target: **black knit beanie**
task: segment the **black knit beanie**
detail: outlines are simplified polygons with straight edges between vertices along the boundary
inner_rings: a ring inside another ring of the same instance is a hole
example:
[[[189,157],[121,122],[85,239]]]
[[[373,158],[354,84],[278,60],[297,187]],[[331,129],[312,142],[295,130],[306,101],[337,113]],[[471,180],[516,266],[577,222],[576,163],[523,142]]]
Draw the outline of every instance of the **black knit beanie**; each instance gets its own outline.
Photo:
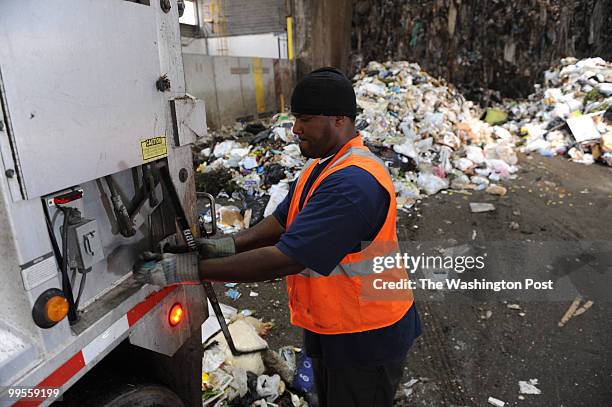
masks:
[[[345,116],[355,119],[356,115],[356,98],[351,82],[342,72],[335,68],[331,67],[324,67],[315,70],[308,74],[295,86],[291,99],[291,111],[295,114],[323,115],[328,116]]]

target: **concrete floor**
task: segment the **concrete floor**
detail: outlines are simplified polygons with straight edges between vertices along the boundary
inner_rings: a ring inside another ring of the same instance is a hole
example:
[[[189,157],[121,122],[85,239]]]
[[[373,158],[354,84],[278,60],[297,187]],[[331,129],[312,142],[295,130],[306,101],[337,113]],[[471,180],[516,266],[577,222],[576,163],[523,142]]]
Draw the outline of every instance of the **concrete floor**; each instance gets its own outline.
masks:
[[[420,380],[411,387],[412,394],[407,396],[406,387],[400,384],[396,406],[487,406],[489,396],[505,401],[507,406],[604,406],[612,403],[612,325],[609,318],[612,307],[610,300],[591,292],[587,287],[581,290],[584,299],[594,299],[594,305],[585,313],[572,319],[562,328],[557,325],[571,303],[571,298],[558,301],[518,300],[519,310],[508,308],[507,303],[487,300],[453,301],[431,300],[435,293],[420,290],[415,293],[423,324],[423,334],[409,352],[402,384],[414,378]],[[519,178],[506,184],[509,190],[507,196],[499,197],[477,192],[470,196],[459,194],[440,194],[427,198],[409,214],[400,212],[398,230],[400,240],[418,242],[434,241],[459,242],[470,241],[476,231],[477,241],[561,241],[569,245],[590,241],[612,241],[612,168],[599,165],[585,166],[557,158],[529,157],[521,156]],[[255,309],[259,318],[277,323],[267,338],[272,350],[284,345],[301,346],[301,331],[289,324],[284,282],[277,281],[257,284],[238,284],[242,297],[235,302],[225,298],[221,300],[239,309]],[[541,395],[519,395],[518,380],[538,379]],[[468,202],[490,202],[496,205],[496,212],[471,214]],[[257,297],[249,297],[250,290],[260,293]],[[601,270],[609,272],[611,261]],[[510,228],[510,222],[516,222],[519,227]],[[219,284],[218,291],[222,298],[223,287]]]

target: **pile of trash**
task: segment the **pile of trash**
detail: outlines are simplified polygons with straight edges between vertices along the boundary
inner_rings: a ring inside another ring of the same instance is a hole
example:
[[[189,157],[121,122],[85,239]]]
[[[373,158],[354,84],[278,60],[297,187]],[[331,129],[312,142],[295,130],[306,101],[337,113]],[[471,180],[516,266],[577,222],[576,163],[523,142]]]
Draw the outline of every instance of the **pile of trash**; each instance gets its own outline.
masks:
[[[513,133],[520,133],[524,140],[524,144],[521,148],[525,153],[537,152],[544,156],[566,155],[572,161],[584,164],[592,164],[598,160],[612,167],[612,64],[600,58],[590,58],[579,60],[575,58],[563,58],[559,65],[545,72],[543,85],[536,85],[535,92],[523,102],[507,101],[502,108],[510,113],[511,121],[506,124]]]
[[[384,63],[372,62],[354,78],[358,106],[362,111],[356,119],[356,126],[371,150],[382,158],[390,168],[398,197],[398,207],[409,207],[425,195],[433,195],[444,189],[467,190],[484,190],[495,195],[505,195],[506,189],[497,182],[513,178],[517,170],[517,157],[513,148],[518,140],[506,128],[496,125],[504,121],[498,118],[500,112],[494,110],[488,111],[484,121],[479,119],[482,115],[481,110],[470,101],[466,100],[453,86],[440,79],[433,78],[421,69],[418,64],[404,61]]]
[[[445,189],[460,190],[467,194],[471,190],[482,190],[495,195],[506,195],[506,188],[498,183],[515,177],[517,160],[514,148],[519,139],[504,127],[497,125],[505,120],[505,114],[490,108],[483,122],[481,109],[465,99],[453,86],[424,72],[418,64],[401,61],[384,63],[372,62],[353,79],[359,111],[355,124],[368,147],[388,165],[394,181],[399,209],[408,210],[417,200]],[[294,180],[305,162],[292,131],[293,116],[279,113],[269,121],[225,127],[213,134],[213,144],[201,146],[196,178],[197,188],[228,199],[231,208],[218,208],[219,227],[226,233],[231,233],[253,224],[270,214],[288,193],[290,182]],[[260,202],[258,211],[245,216],[246,210],[256,202]],[[223,216],[222,211],[243,216]],[[217,187],[221,180],[225,187]]]
[[[233,203],[225,207],[220,207],[216,215],[220,220],[218,227],[225,233],[233,233],[256,223],[273,212],[277,205],[282,201],[289,191],[289,183],[296,178],[306,160],[302,157],[292,131],[294,118],[289,114],[281,113],[268,120],[255,123],[237,123],[232,127],[224,127],[218,131],[212,133],[212,138],[204,140],[198,147],[196,174],[196,188],[200,191],[208,192],[219,198],[224,198]],[[248,209],[252,210],[248,217],[245,211]],[[209,220],[211,216],[210,212],[205,218]]]
[[[251,310],[244,310],[238,313],[236,309],[224,304],[220,304],[238,354],[233,354],[223,335],[209,303],[209,317],[202,326],[202,333],[204,352],[202,360],[202,398],[203,406],[217,407],[224,406],[246,407],[259,406],[307,407],[314,396],[312,362],[300,349],[289,346],[283,347],[277,351],[270,350],[264,338],[273,327],[273,323],[265,323],[253,317]]]
[[[462,95],[451,85],[424,72],[418,64],[402,61],[381,63],[373,61],[353,78],[359,112],[355,124],[369,148],[385,162],[391,171],[397,195],[398,208],[407,210],[425,196],[449,189],[469,194],[471,190],[484,190],[489,194],[506,195],[507,189],[501,185],[506,180],[515,178],[517,170],[517,149],[525,153],[538,152],[544,156],[567,155],[571,161],[589,164],[599,160],[612,166],[612,86],[612,64],[598,58],[583,59],[565,58],[560,64],[545,73],[545,84],[536,86],[536,92],[525,101],[507,101],[502,105],[484,111]],[[294,180],[305,162],[292,131],[293,116],[282,112],[268,120],[255,123],[239,123],[213,133],[213,143],[200,146],[196,181],[199,189],[227,199],[230,206],[221,207],[216,215],[223,233],[232,233],[254,224],[271,213],[287,194],[290,182]]]

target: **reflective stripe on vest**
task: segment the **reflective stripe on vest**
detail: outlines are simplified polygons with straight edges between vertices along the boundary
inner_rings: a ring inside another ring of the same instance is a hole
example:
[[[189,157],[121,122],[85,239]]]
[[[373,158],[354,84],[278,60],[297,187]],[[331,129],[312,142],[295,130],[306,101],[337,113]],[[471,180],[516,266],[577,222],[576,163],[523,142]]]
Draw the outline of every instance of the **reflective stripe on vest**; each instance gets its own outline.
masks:
[[[400,286],[404,281],[407,285],[408,277],[405,270],[396,268],[387,269],[380,273],[374,272],[377,257],[395,256],[399,251],[396,233],[396,208],[395,193],[389,173],[384,163],[364,146],[361,137],[357,136],[348,142],[325,167],[310,188],[304,202],[304,207],[316,189],[326,177],[348,166],[356,166],[369,172],[390,195],[389,209],[384,224],[372,242],[364,243],[361,251],[346,255],[328,276],[324,276],[311,269],[305,269],[297,275],[287,277],[287,283],[292,323],[317,333],[326,334],[334,334],[358,332],[380,328],[391,325],[403,317],[413,302],[412,292],[409,288],[377,289],[385,283]],[[297,181],[290,204],[286,227],[287,231],[299,213],[298,205],[307,180],[318,161],[314,160],[307,163]]]

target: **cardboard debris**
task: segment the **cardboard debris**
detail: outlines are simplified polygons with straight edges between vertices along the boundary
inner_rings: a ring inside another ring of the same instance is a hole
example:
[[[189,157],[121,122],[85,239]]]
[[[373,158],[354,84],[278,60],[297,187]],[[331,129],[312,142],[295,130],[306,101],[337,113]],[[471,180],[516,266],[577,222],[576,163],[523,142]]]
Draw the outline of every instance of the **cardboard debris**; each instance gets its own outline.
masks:
[[[496,184],[490,184],[485,190],[485,192],[489,193],[489,194],[502,196],[506,195],[507,191],[508,190],[504,187]]]
[[[574,117],[567,119],[567,124],[571,131],[574,138],[578,143],[586,141],[600,140],[602,136],[595,125],[591,116],[589,115],[584,115],[582,116]]]
[[[238,230],[242,229],[244,225],[244,219],[239,208],[235,206],[232,205],[228,206],[223,206],[217,207],[217,216],[219,219],[218,224],[217,222],[218,227],[223,228],[224,233],[230,233],[237,229]]]

